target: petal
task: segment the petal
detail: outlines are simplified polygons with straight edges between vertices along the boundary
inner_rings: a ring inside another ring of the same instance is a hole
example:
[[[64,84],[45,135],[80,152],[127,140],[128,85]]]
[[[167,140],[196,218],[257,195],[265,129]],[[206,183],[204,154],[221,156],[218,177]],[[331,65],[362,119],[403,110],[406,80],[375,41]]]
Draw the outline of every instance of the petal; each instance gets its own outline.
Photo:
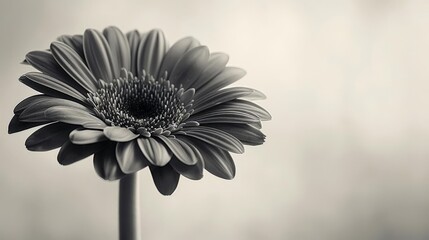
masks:
[[[109,181],[117,180],[125,176],[125,175],[121,170],[117,161],[115,154],[115,143],[109,143],[100,151],[94,154],[93,162],[95,170],[100,177],[106,180],[111,180]]]
[[[35,83],[56,91],[60,93],[61,94],[65,94],[73,98],[81,101],[84,102],[86,101],[86,97],[84,96],[78,91],[66,83],[42,73],[36,72],[31,72],[24,75],[31,81]]]
[[[143,154],[151,164],[158,166],[165,166],[170,160],[172,156],[172,154],[162,143],[157,140],[153,138],[139,138],[138,137],[137,142]]]
[[[173,69],[170,75],[169,79],[171,83],[179,86],[181,83],[186,90],[192,84],[199,76],[206,66],[208,62],[209,58],[209,49],[205,46],[200,46],[195,48],[194,48],[186,53],[177,63]]]
[[[208,93],[211,93],[222,88],[231,84],[243,77],[246,73],[243,69],[234,67],[226,67],[217,75],[215,77],[199,88],[197,89],[196,93],[196,97],[203,96],[204,96]]]
[[[48,51],[31,51],[26,56],[26,60],[34,67],[38,70],[58,80],[63,82],[82,93],[86,93],[87,91],[66,73],[62,67],[58,64],[54,57],[52,53]]]
[[[259,91],[254,89],[243,87],[231,87],[233,88],[228,88],[213,92],[199,97],[195,97],[194,110],[195,108],[194,114],[198,112],[212,107],[216,105],[230,101],[238,98],[255,99],[259,97],[259,99],[264,99],[265,95]]]
[[[86,126],[89,125],[93,127],[87,127],[89,128],[103,129],[107,125],[103,121],[92,115],[86,111],[74,108],[62,106],[54,106],[56,107],[51,107],[47,109],[44,113],[46,118],[50,120],[53,120],[71,124]],[[97,128],[94,126],[99,126]]]
[[[141,77],[142,75],[142,70],[146,70],[146,73],[154,76],[158,75],[159,68],[167,49],[167,45],[166,40],[162,31],[157,29],[153,29],[155,30],[150,31],[144,41],[140,41],[139,48],[138,46],[137,66],[138,76]]]
[[[235,175],[236,170],[235,165],[232,158],[228,152],[214,146],[206,144],[202,142],[198,141],[193,141],[196,146],[199,150],[203,157],[204,161],[204,165],[205,169],[214,175],[224,179],[233,179]]]
[[[149,165],[149,163],[145,156],[142,153],[138,145],[136,139],[131,141],[122,143],[121,142],[116,145],[116,157],[120,167],[123,172],[127,174],[133,173],[138,171],[144,168]]]
[[[166,54],[164,58],[158,74],[158,79],[163,76],[165,72],[167,72],[169,76],[177,62],[185,55],[185,53],[194,48],[200,45],[200,43],[195,38],[191,37],[187,37],[178,41],[174,44],[171,47]]]
[[[19,81],[33,89],[41,93],[43,93],[50,96],[63,99],[67,99],[75,101],[77,101],[75,100],[82,97],[71,97],[71,96],[64,93],[45,86],[40,84],[29,78],[25,75],[24,75],[19,78]],[[82,101],[80,98],[79,101]]]
[[[218,106],[221,107],[221,105],[223,109],[240,109],[246,112],[250,112],[254,114],[259,117],[260,120],[265,121],[271,120],[272,118],[269,112],[263,108],[256,104],[252,102],[240,99],[234,99],[236,100],[229,101]]]
[[[225,110],[221,108],[217,108],[215,109],[209,109],[191,116],[188,120],[191,121],[196,121],[201,125],[205,124],[216,123],[242,123],[246,124],[255,123],[261,122],[258,117],[252,113],[246,112],[242,110]]]
[[[36,131],[27,138],[25,145],[29,151],[48,151],[57,148],[61,147],[68,139],[69,133],[74,130],[77,126],[61,123],[55,123],[48,125],[41,128]]]
[[[53,42],[50,47],[54,57],[61,67],[77,82],[86,90],[89,92],[95,92],[97,89],[97,80],[91,72],[86,66],[78,54],[70,47],[63,43],[59,42]]]
[[[134,76],[137,76],[137,61],[138,47],[141,40],[140,33],[136,30],[135,30],[127,33],[126,36],[128,40],[130,49],[131,59],[131,64],[130,69]]]
[[[108,140],[107,139],[104,134],[103,131],[99,130],[85,129],[76,129],[70,133],[69,136],[70,141],[74,144],[81,145],[90,144],[100,142]]]
[[[211,80],[222,71],[224,70],[227,63],[229,59],[228,55],[227,55],[223,53],[212,53],[210,56],[209,60],[207,65],[203,71],[197,79],[192,85],[193,88],[198,89],[202,86],[204,85]]]
[[[64,165],[68,165],[83,159],[95,153],[100,151],[106,145],[103,143],[97,143],[85,145],[76,145],[70,142],[70,141],[66,141],[62,146],[58,154],[57,159],[60,164]]]
[[[115,72],[119,73],[122,68],[124,68],[128,71],[130,71],[131,63],[130,47],[127,38],[117,27],[111,26],[103,30],[103,35],[104,35],[110,47],[112,56],[113,66],[115,68]]]
[[[35,98],[31,104],[27,105],[26,109],[23,110],[18,118],[22,121],[30,122],[51,121],[57,121],[57,119],[50,119],[45,115],[45,111],[50,108],[55,106],[60,107],[67,107],[73,109],[79,110],[80,111],[84,111],[88,109],[80,104],[75,102],[63,99],[59,99],[54,97],[46,96],[40,96],[39,98]]]
[[[192,165],[188,165],[179,160],[174,156],[173,156],[169,164],[172,166],[175,171],[188,178],[192,180],[198,180],[202,178],[203,176],[204,163],[203,160],[198,160],[197,164]]]
[[[113,141],[120,142],[127,142],[132,140],[138,137],[140,135],[136,134],[135,134],[128,129],[126,128],[113,126],[104,128],[104,130],[103,131],[105,136],[109,139]]]
[[[15,114],[13,118],[11,120],[8,126],[8,133],[10,134],[18,132],[31,128],[49,123],[50,121],[31,122],[25,122],[19,121],[19,115],[17,114]]]
[[[238,153],[244,153],[244,148],[240,141],[232,135],[220,130],[213,128],[202,126],[197,126],[199,127],[194,127],[183,129],[187,136],[195,138],[217,147],[231,152]]]
[[[13,111],[15,112],[13,113],[20,113],[25,110],[28,106],[36,102],[41,101],[48,96],[44,95],[40,94],[41,95],[35,95],[28,97],[17,104]]]
[[[262,128],[262,124],[260,121],[258,122],[247,123],[248,125],[254,127],[258,129],[261,129]]]
[[[103,122],[99,122],[93,121],[95,122],[87,122],[83,124],[84,127],[88,129],[96,129],[103,130],[107,125]]]
[[[159,192],[164,195],[171,195],[175,190],[178,184],[180,176],[180,174],[175,171],[170,165],[163,166],[165,167],[150,166],[150,169],[154,183]]]
[[[259,145],[263,143],[264,143],[265,135],[258,129],[254,127],[250,126],[246,124],[233,124],[230,123],[226,124],[212,124],[206,125],[209,127],[216,128],[232,135],[242,142],[243,144],[250,145]]]
[[[192,99],[193,101],[193,97],[195,93],[195,89],[191,88],[183,92],[184,93],[180,96],[180,100],[185,106],[191,102]]]
[[[63,35],[59,37],[58,36],[57,40],[64,43],[69,46],[77,53],[78,53],[81,58],[84,59],[83,42],[83,36],[81,35]]]
[[[94,75],[97,80],[101,79],[108,82],[119,76],[119,69],[114,67],[113,64],[112,56],[109,45],[107,41],[103,35],[99,32],[93,29],[88,29],[84,32],[83,39],[83,43],[85,58],[89,68]],[[117,69],[118,71],[114,71]]]
[[[49,75],[53,77],[59,78],[59,79],[64,76],[69,77],[67,74],[56,61],[51,52],[47,51],[32,51],[26,54],[26,59],[28,63],[29,63],[38,70]]]
[[[193,148],[186,143],[180,140],[175,138],[167,137],[161,135],[157,137],[162,140],[177,158],[185,164],[190,165],[195,165],[201,157],[201,156],[197,149]]]

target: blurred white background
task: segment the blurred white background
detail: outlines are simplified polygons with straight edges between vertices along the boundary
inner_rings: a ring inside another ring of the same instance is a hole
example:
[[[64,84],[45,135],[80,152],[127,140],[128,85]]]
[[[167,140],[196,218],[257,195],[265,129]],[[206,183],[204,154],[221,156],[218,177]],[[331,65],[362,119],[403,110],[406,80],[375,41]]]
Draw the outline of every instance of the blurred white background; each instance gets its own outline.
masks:
[[[19,64],[28,51],[47,48],[58,35],[82,33],[86,28],[102,29],[112,24],[124,30],[162,28],[171,43],[190,34],[214,51],[222,51],[230,54],[230,65],[243,67],[249,73],[238,84],[262,90],[269,98],[259,103],[272,113],[273,120],[264,124],[267,141],[263,146],[246,148],[246,154],[234,156],[237,167],[237,177],[231,181],[221,180],[207,173],[201,182],[182,179],[172,197],[164,197],[157,192],[148,171],[141,172],[142,239],[161,240],[173,239],[236,240],[302,240],[429,239],[429,64],[429,1],[381,0],[323,1],[299,0],[237,1],[233,0],[211,1],[47,1],[2,0],[0,8],[0,65],[1,71],[0,114],[0,239],[32,240],[67,239],[117,239],[117,182],[105,182],[94,173],[91,158],[67,167],[60,166],[56,160],[57,151],[37,153],[27,151],[23,143],[32,130],[8,136],[7,127],[14,106],[21,100],[35,92],[17,81],[20,75],[33,69]]]

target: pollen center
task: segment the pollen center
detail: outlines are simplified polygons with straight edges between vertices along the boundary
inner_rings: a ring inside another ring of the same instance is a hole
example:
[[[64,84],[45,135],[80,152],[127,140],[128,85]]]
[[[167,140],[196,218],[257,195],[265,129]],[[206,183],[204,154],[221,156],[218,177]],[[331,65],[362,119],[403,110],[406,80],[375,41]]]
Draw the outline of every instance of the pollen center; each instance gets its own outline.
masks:
[[[151,76],[144,74],[139,78],[132,76],[132,74],[123,70],[119,78],[107,83],[102,80],[99,81],[99,87],[97,91],[88,94],[88,100],[93,107],[94,111],[107,125],[124,127],[143,135],[149,135],[154,132],[158,133],[175,131],[180,124],[188,118],[192,110],[192,106],[194,90],[190,89],[186,91],[182,88],[178,88],[165,79],[156,80]]]
[[[146,98],[132,98],[133,96],[124,103],[124,111],[128,113],[131,116],[138,119],[144,119],[158,116],[163,114],[161,113],[165,110],[163,104],[162,99],[156,98],[157,96],[156,92],[147,95]]]

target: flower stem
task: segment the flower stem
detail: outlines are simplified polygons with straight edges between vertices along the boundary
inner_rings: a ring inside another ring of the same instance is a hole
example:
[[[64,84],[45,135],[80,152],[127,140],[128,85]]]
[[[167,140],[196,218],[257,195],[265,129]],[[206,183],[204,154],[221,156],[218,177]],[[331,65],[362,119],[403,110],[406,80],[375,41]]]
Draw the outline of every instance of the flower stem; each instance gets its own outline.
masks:
[[[138,177],[137,173],[133,173],[124,177],[120,180],[119,189],[119,240],[140,240],[140,221],[139,200],[138,181]]]

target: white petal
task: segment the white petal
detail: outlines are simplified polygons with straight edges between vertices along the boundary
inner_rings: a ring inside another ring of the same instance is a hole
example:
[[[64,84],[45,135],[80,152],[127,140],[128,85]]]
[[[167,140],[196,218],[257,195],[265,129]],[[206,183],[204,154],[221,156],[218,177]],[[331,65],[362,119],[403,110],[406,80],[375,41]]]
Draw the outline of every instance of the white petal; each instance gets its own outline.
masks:
[[[139,32],[136,30],[135,30],[127,33],[126,36],[129,44],[131,57],[131,62],[130,69],[134,76],[137,76],[137,72],[138,72],[137,68],[137,64],[138,48],[141,41],[141,37]]]
[[[129,129],[121,127],[111,126],[113,127],[105,127],[103,131],[106,137],[113,141],[120,142],[127,142],[132,140],[138,137],[140,135],[132,133]]]
[[[102,125],[106,126],[105,123],[96,117],[92,115],[86,111],[70,107],[62,106],[55,106],[47,109],[44,113],[46,118],[50,120],[53,120],[71,124],[80,125],[84,126],[86,124],[95,124]]]
[[[73,131],[72,131],[69,136],[70,141],[75,144],[89,144],[104,141],[108,139],[104,135],[103,131],[98,130],[86,129],[77,129]]]
[[[77,110],[82,111],[87,111],[88,109],[82,105],[73,101],[68,100],[64,99],[59,99],[54,97],[46,96],[40,96],[31,103],[29,103],[19,116],[19,120],[28,122],[41,121],[51,120],[58,121],[57,119],[49,119],[45,114],[46,110],[52,107],[66,107]]]
[[[36,83],[64,94],[81,101],[85,101],[87,99],[81,93],[66,83],[42,73],[36,72],[32,72],[25,74],[25,76],[32,81]]]
[[[123,172],[127,174],[133,173],[142,169],[147,166],[148,166],[148,162],[146,158],[142,153],[138,145],[136,140],[132,140],[132,141],[122,143],[118,143],[116,147],[116,157],[118,161],[120,167]]]
[[[194,142],[201,153],[204,159],[204,168],[208,171],[214,175],[224,179],[233,179],[235,175],[236,170],[235,165],[231,156],[228,152],[217,147],[199,142]]]
[[[113,64],[110,48],[106,40],[103,35],[99,32],[95,30],[91,29],[87,29],[84,34],[83,38],[84,50],[85,57],[89,67],[97,80],[101,79],[108,82],[119,76],[119,72],[120,71],[116,72]]]
[[[185,53],[194,48],[200,45],[200,43],[195,38],[191,37],[187,37],[180,40],[173,44],[169,50],[167,52],[164,58],[159,72],[158,77],[159,78],[164,75],[165,71],[166,72],[170,75],[174,67],[179,60],[183,57]]]
[[[163,32],[160,30],[155,29],[155,30],[150,31],[144,41],[141,41],[139,46],[137,60],[137,66],[138,76],[141,77],[143,68],[149,75],[157,76],[162,61],[167,49],[167,44]]]
[[[194,48],[186,53],[177,63],[173,69],[169,77],[170,82],[178,86],[182,84],[185,89],[189,88],[195,80],[196,80],[207,65],[209,58],[209,49],[205,46],[200,46],[195,48]]]
[[[217,147],[231,152],[238,153],[244,153],[244,148],[241,142],[236,138],[230,134],[220,130],[213,128],[202,126],[190,128],[186,128],[186,136],[193,137],[200,140]]]
[[[212,53],[210,56],[208,63],[204,70],[200,75],[197,80],[193,83],[191,87],[198,89],[202,86],[204,86],[207,82],[211,81],[214,77],[224,70],[229,58],[225,53]]]
[[[158,136],[167,146],[178,159],[185,164],[189,165],[193,165],[197,163],[198,159],[201,159],[201,155],[199,154],[198,150],[192,148],[186,143],[178,139],[173,138],[169,138],[161,135],[162,136]]]
[[[70,47],[63,43],[59,42],[52,42],[50,48],[56,60],[64,70],[84,88],[90,92],[95,92],[97,89],[97,81],[94,76],[91,72],[86,66],[79,55]]]
[[[203,96],[204,96],[208,93],[212,93],[213,92],[229,85],[233,83],[243,77],[246,73],[243,69],[234,67],[226,67],[226,68],[212,79],[198,89],[197,89],[196,93],[196,97]]]
[[[103,33],[110,47],[112,56],[113,64],[113,68],[114,66],[116,72],[120,72],[120,69],[124,68],[128,71],[130,71],[131,63],[130,47],[127,39],[125,35],[116,27],[111,27],[104,29]]]
[[[173,154],[169,151],[167,149],[162,143],[153,138],[138,138],[137,141],[140,148],[142,152],[149,162],[154,165],[159,166],[165,166],[170,160]]]

